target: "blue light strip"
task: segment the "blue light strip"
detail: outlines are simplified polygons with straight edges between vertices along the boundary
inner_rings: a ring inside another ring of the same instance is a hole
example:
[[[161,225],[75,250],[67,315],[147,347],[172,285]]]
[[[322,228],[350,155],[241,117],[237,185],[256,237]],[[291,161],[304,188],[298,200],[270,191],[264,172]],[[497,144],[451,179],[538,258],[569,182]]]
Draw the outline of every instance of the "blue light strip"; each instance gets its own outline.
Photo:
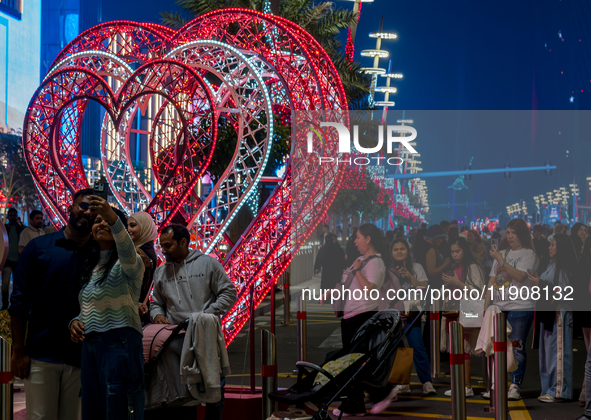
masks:
[[[396,174],[386,175],[385,178],[404,179],[426,178],[431,177],[455,176],[464,175],[486,174],[497,173],[505,173],[520,172],[542,170],[548,170],[557,169],[557,166],[549,166],[532,167],[512,168],[490,169],[475,170],[453,171],[435,172],[411,174]]]

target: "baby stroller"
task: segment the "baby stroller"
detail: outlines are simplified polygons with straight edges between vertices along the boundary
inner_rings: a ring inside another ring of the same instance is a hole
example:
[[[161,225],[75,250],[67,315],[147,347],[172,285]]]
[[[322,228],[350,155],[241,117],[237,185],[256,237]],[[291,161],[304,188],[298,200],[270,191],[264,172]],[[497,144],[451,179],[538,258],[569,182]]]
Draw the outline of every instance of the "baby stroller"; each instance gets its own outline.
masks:
[[[321,367],[311,363],[301,361],[296,363],[298,370],[298,376],[297,383],[288,389],[269,394],[271,400],[289,405],[295,405],[300,408],[311,403],[320,408],[313,416],[314,420],[328,418],[328,407],[335,401],[346,401],[347,395],[351,395],[355,389],[361,389],[366,384],[377,387],[382,387],[386,385],[395,360],[396,352],[404,335],[404,331],[399,311],[394,309],[387,309],[377,313],[361,326],[350,345],[335,353],[329,355],[325,363],[336,360],[354,353],[359,353],[363,355],[335,376]],[[322,376],[329,379],[324,384],[317,379]]]

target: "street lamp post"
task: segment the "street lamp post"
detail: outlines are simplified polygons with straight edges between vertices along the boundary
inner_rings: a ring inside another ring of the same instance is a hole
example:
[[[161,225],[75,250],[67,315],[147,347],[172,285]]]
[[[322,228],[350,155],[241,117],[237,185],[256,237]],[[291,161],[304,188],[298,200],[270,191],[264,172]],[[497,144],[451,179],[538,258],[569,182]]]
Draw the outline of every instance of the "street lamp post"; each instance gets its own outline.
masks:
[[[363,50],[360,54],[365,57],[370,57],[374,59],[372,67],[360,69],[367,74],[372,74],[372,79],[370,91],[369,103],[370,107],[374,105],[374,97],[376,89],[377,77],[378,74],[382,75],[386,73],[386,69],[380,68],[379,65],[379,59],[389,57],[389,52],[381,49],[381,43],[382,39],[389,40],[397,39],[398,35],[391,32],[382,32],[383,22],[383,16],[381,19],[379,30],[378,32],[371,32],[369,35],[370,38],[376,38],[376,45],[375,49]],[[390,93],[395,93],[396,88],[388,86],[383,88]]]

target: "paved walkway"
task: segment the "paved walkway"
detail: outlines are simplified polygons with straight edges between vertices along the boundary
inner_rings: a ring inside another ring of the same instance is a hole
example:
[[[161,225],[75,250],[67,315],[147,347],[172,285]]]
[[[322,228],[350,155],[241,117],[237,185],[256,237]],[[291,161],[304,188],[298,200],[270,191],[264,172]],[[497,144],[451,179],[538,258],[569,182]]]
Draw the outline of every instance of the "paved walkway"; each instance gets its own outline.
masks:
[[[426,397],[422,393],[422,387],[413,371],[411,382],[411,393],[402,395],[385,412],[378,416],[366,415],[366,420],[381,419],[414,420],[418,418],[435,419],[451,419],[451,399],[442,394],[451,387],[449,375],[433,381],[438,395]],[[575,419],[583,412],[576,401],[548,404],[541,403],[536,399],[540,394],[537,350],[529,350],[525,380],[522,389],[523,400],[509,403],[510,420],[566,420]],[[317,304],[307,304],[308,360],[321,365],[328,352],[340,348],[340,322],[334,315],[330,307]],[[282,296],[279,291],[276,296],[277,300],[276,328],[278,363],[278,385],[283,389],[295,384],[297,376],[294,371],[297,356],[295,323],[282,325],[283,317]],[[248,322],[228,348],[232,372],[226,379],[228,387],[241,386],[245,387],[250,384],[248,344],[249,332]],[[481,376],[481,363],[479,358],[473,358],[473,386],[476,396],[466,400],[468,420],[491,419],[495,416],[485,412],[483,408],[490,403],[478,395],[485,389],[477,383]],[[270,329],[270,301],[268,297],[259,307],[255,321],[255,373],[256,387],[262,386],[260,375],[260,330]],[[586,355],[582,338],[574,340],[574,395],[577,400],[583,380],[583,372]],[[26,420],[24,392],[16,392],[14,396],[15,420]],[[291,288],[294,303],[303,288],[319,288],[319,278]],[[296,322],[296,304],[291,304],[291,321]],[[449,372],[449,364],[444,357],[441,366],[443,372]],[[526,347],[531,348],[531,335]],[[337,418],[331,414],[332,420]]]

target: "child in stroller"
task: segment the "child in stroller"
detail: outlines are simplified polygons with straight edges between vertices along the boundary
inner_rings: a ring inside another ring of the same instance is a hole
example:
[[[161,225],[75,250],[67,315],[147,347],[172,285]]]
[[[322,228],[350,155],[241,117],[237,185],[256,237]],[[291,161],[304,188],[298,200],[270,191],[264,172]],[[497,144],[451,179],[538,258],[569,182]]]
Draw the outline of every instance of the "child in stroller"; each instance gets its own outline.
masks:
[[[297,383],[288,389],[268,394],[272,400],[289,405],[295,405],[301,408],[305,405],[313,404],[319,408],[313,419],[328,419],[328,406],[335,401],[341,400],[340,413],[365,413],[364,389],[368,391],[374,401],[381,401],[391,392],[391,388],[386,385],[395,360],[396,351],[401,342],[404,330],[398,310],[386,309],[375,314],[361,326],[350,345],[339,351],[329,354],[322,367],[306,362],[297,362],[298,374]],[[340,372],[335,364],[345,368]],[[330,363],[336,361],[341,362],[346,359],[346,363]]]

